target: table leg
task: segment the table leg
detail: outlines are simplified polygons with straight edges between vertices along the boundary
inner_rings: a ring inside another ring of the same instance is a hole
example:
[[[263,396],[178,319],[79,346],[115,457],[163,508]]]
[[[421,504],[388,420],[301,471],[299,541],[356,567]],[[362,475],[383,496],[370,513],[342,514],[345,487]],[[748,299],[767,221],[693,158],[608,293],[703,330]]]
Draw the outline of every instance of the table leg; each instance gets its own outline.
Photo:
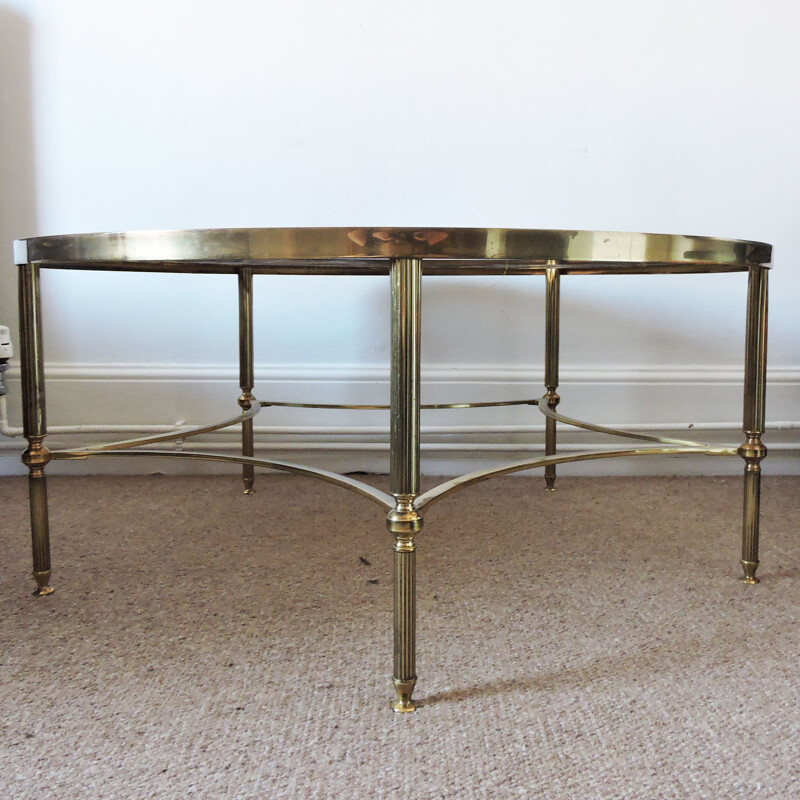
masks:
[[[415,535],[422,528],[423,520],[414,506],[414,500],[419,493],[420,357],[421,259],[403,258],[392,260],[391,271],[392,308],[391,316],[390,491],[397,503],[387,516],[387,528],[394,536],[394,682],[397,698],[392,707],[395,712],[411,712],[417,708],[412,696],[417,678],[415,660],[416,604],[416,552]]]
[[[242,267],[238,274],[240,378],[241,394],[237,401],[244,412],[252,408],[254,380],[253,351],[253,269],[248,267]],[[242,455],[249,457],[254,456],[253,425],[253,417],[242,421]],[[254,494],[254,467],[250,465],[243,465],[243,494]]]
[[[30,469],[28,481],[32,540],[33,574],[37,584],[34,594],[44,596],[54,591],[50,584],[51,569],[46,479],[44,469],[52,456],[43,443],[46,435],[46,420],[39,267],[32,264],[22,264],[19,269],[19,295],[21,346],[21,367],[24,434],[29,444],[22,456],[23,463]]]
[[[558,386],[559,358],[560,302],[560,273],[557,268],[548,267],[546,271],[546,325],[545,348],[545,379],[547,404],[550,409],[555,409],[561,399],[556,391]],[[546,417],[545,455],[556,455],[556,420]],[[556,465],[547,465],[544,472],[547,491],[555,491]]]
[[[749,270],[744,393],[744,421],[743,426],[746,440],[737,451],[745,459],[742,559],[745,583],[754,584],[758,582],[755,574],[758,567],[759,525],[761,462],[768,452],[760,439],[764,431],[767,341],[768,282],[768,268],[753,265]]]

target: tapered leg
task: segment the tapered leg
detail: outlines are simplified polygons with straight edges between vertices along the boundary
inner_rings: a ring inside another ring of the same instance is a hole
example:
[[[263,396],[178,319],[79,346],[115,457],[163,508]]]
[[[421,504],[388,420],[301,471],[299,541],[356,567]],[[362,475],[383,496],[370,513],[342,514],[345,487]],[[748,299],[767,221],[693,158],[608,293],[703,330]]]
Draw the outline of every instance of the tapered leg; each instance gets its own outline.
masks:
[[[43,444],[46,433],[46,417],[43,360],[41,310],[39,279],[39,266],[24,263],[19,269],[19,295],[21,346],[21,366],[24,434],[29,444],[22,456],[23,463],[29,468],[29,493],[33,562],[33,575],[37,584],[35,595],[47,595],[53,592],[50,582],[51,569],[46,479],[44,469],[50,458],[50,453]]]
[[[548,267],[546,271],[546,325],[545,348],[545,379],[547,403],[549,408],[554,410],[561,399],[556,391],[558,386],[559,360],[560,291],[560,273],[557,268]],[[545,455],[556,455],[556,421],[548,417],[546,421],[545,442]],[[546,465],[545,470],[546,491],[555,491],[556,465]]]
[[[241,267],[238,277],[239,314],[240,385],[242,393],[237,401],[244,412],[252,408],[254,379],[253,352],[253,268]],[[249,457],[254,456],[253,419],[249,418],[242,422],[242,455]],[[250,465],[243,465],[243,494],[254,494],[254,467]]]
[[[758,565],[761,463],[768,451],[760,439],[764,431],[767,346],[768,289],[768,267],[752,266],[749,273],[748,290],[744,393],[744,432],[746,440],[737,451],[745,459],[744,484],[742,562],[745,583],[757,584],[756,572]]]
[[[397,696],[391,707],[397,712],[410,712],[417,708],[412,696],[417,677],[415,659],[416,611],[415,583],[416,571],[415,535],[422,527],[423,520],[414,506],[414,499],[419,494],[420,333],[421,261],[417,259],[394,259],[391,268],[391,284],[392,292],[390,438],[391,443],[390,490],[397,503],[387,516],[387,528],[394,536],[394,670],[393,680]]]

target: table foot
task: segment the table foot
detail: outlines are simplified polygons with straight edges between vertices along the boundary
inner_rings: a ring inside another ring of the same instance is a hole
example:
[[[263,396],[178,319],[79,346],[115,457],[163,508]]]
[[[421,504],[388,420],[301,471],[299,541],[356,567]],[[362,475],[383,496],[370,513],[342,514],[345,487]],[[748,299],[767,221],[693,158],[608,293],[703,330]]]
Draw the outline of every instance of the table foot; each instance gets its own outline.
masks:
[[[545,478],[546,484],[545,491],[550,492],[555,492],[556,490],[554,485],[555,481],[555,476],[547,476],[546,474]]]
[[[391,704],[392,710],[397,713],[405,713],[417,711],[417,703],[412,698],[413,691],[416,683],[416,676],[413,679],[403,680],[394,679],[393,681],[398,699]]]
[[[750,561],[742,560],[741,562],[744,573],[744,577],[740,579],[744,583],[750,585],[754,585],[760,582],[755,573],[759,565],[759,561]]]
[[[244,486],[242,494],[247,495],[252,495],[256,493],[253,487],[254,483],[254,478],[244,478],[243,480]]]
[[[51,570],[40,572],[34,572],[33,575],[37,583],[37,587],[33,594],[35,596],[46,596],[51,594],[56,590],[50,585]]]

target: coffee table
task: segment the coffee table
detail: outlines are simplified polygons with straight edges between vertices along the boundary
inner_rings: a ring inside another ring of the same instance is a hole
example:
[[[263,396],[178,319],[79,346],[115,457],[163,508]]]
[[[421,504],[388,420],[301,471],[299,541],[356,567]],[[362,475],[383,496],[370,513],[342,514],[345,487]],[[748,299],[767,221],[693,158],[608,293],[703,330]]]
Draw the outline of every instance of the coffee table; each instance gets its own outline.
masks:
[[[744,513],[741,563],[746,584],[757,583],[761,463],[767,452],[763,444],[767,330],[767,285],[772,246],[764,243],[681,235],[549,230],[545,229],[371,228],[291,228],[188,230],[85,234],[32,238],[15,242],[15,262],[19,268],[19,284],[24,435],[29,443],[21,458],[28,468],[35,595],[52,594],[45,466],[51,461],[109,457],[138,457],[203,459],[241,465],[245,494],[253,491],[255,468],[273,469],[314,477],[354,491],[374,501],[386,514],[386,525],[394,540],[394,711],[415,711],[416,539],[423,526],[423,516],[433,504],[466,487],[489,478],[543,466],[546,490],[554,490],[557,464],[603,458],[696,453],[712,456],[741,456],[744,460]],[[227,419],[177,432],[73,449],[49,450],[43,443],[47,435],[40,276],[47,269],[228,274],[237,276],[239,305],[239,412]],[[747,272],[747,292],[743,430],[745,441],[738,447],[722,447],[619,430],[558,414],[560,280],[565,275]],[[353,406],[294,403],[280,399],[258,400],[254,397],[253,276],[264,274],[342,275],[388,275],[391,295],[391,398],[389,406]],[[460,276],[500,274],[542,276],[546,284],[544,396],[484,402],[420,405],[420,304],[422,275]],[[308,466],[254,457],[253,418],[265,406],[387,409],[390,417],[390,472],[388,493],[350,477]],[[486,407],[507,405],[536,405],[545,417],[545,454],[462,475],[420,494],[420,409]],[[559,455],[556,448],[556,426],[558,422],[651,444],[610,451],[591,451]],[[236,425],[241,426],[241,455],[153,449],[156,445]]]

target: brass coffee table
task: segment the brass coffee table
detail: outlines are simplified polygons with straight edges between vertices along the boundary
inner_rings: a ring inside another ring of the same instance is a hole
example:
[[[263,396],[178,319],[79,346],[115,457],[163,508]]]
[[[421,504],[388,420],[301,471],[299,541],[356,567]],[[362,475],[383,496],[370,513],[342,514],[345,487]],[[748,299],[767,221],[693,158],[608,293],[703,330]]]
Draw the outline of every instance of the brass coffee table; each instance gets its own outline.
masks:
[[[200,459],[241,464],[245,493],[252,493],[255,468],[275,469],[315,477],[352,490],[376,502],[386,513],[386,524],[394,539],[394,711],[415,710],[415,542],[426,512],[434,503],[467,486],[497,476],[543,466],[546,488],[553,491],[557,464],[600,458],[695,453],[716,456],[741,456],[745,461],[742,563],[745,583],[757,583],[761,462],[767,453],[763,444],[767,329],[767,285],[771,246],[762,243],[691,236],[550,230],[367,228],[290,228],[101,233],[34,238],[15,242],[15,263],[19,265],[19,283],[24,432],[29,444],[21,459],[28,466],[34,573],[38,595],[52,594],[45,467],[51,459],[72,460],[110,456],[143,456]],[[223,421],[173,433],[68,450],[49,450],[45,446],[46,426],[40,283],[42,269],[232,274],[238,277],[240,372],[239,413]],[[572,419],[558,413],[559,295],[561,275],[748,272],[744,393],[744,443],[738,447],[713,447],[702,443],[627,432]],[[391,400],[389,406],[349,406],[257,400],[253,394],[253,276],[257,274],[349,275],[388,275],[391,292]],[[543,276],[546,282],[545,387],[544,397],[432,406],[420,406],[420,303],[422,274],[445,276],[509,274]],[[352,478],[307,466],[254,457],[253,418],[263,406],[298,406],[322,408],[387,408],[390,413],[390,485],[388,494]],[[525,404],[538,406],[546,419],[545,455],[463,475],[420,494],[420,408],[460,408]],[[556,422],[651,443],[656,446],[556,455]],[[200,452],[167,452],[147,447],[240,424],[242,430],[242,456]]]

